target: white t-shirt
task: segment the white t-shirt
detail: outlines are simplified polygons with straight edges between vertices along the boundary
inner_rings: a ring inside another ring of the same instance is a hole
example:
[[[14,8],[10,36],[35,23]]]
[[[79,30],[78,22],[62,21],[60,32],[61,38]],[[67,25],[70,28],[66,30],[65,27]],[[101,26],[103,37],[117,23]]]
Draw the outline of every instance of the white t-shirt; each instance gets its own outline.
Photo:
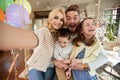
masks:
[[[63,47],[59,46],[58,42],[56,40],[54,53],[54,58],[58,60],[68,59],[71,53],[73,47],[72,43],[67,43],[69,44],[65,46],[67,47],[61,48]]]

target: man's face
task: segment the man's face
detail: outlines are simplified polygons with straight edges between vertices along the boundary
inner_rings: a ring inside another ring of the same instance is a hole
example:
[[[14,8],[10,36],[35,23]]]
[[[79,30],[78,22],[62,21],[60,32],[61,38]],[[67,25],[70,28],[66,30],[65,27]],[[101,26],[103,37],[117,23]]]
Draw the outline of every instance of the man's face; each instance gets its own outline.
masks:
[[[80,20],[79,15],[77,11],[68,11],[66,14],[67,20],[66,24],[69,29],[71,32],[75,32],[77,27],[78,27],[79,22]]]

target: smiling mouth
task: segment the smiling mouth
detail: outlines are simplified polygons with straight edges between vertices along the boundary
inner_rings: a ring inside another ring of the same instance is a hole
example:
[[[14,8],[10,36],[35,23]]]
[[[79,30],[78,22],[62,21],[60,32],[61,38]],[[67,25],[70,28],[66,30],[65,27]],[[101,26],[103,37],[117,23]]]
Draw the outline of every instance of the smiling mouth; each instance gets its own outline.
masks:
[[[77,24],[70,24],[69,27],[74,28],[76,25]]]
[[[92,32],[96,30],[89,30],[89,32],[93,31]]]

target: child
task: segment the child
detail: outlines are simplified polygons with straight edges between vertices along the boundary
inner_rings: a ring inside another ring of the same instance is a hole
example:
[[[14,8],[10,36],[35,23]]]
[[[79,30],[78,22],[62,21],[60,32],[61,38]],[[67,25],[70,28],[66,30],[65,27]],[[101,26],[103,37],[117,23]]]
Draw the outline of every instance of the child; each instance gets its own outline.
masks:
[[[86,18],[80,23],[79,30],[77,37],[73,40],[74,47],[71,54],[70,59],[71,59],[71,63],[70,65],[71,69],[69,69],[66,73],[66,77],[68,74],[68,77],[71,73],[70,72],[72,68],[72,74],[73,80],[97,80],[97,78],[95,74],[95,71],[91,70],[90,71],[85,69],[87,68],[84,65],[84,70],[80,70],[78,66],[80,64],[89,63],[94,60],[96,59],[100,52],[101,47],[102,47],[100,42],[95,36],[95,23],[93,19],[91,18]]]
[[[64,28],[62,29],[60,29],[57,34],[57,40],[55,44],[54,57],[56,60],[64,60],[65,63],[68,63],[66,62],[70,60],[67,60],[69,57],[73,47],[72,44],[71,42],[70,44],[70,34],[68,29]],[[65,76],[65,73],[66,69],[60,69],[56,67],[56,71],[58,79],[59,80],[67,80]]]

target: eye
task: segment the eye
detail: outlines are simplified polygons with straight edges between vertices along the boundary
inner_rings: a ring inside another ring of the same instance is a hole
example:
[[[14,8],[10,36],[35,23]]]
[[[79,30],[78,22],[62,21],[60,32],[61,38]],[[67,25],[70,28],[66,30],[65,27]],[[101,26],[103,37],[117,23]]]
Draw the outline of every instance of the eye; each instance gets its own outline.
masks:
[[[75,16],[74,19],[75,20],[79,19],[79,16]]]
[[[66,44],[66,42],[63,43]]]
[[[65,19],[61,18],[60,21],[64,22],[64,20]]]
[[[75,17],[74,16],[74,20],[77,20],[79,18]]]
[[[57,16],[55,16],[54,19],[59,19],[59,17]]]
[[[68,17],[67,16],[67,20],[70,20],[72,18]]]
[[[61,43],[59,40],[58,43]]]

